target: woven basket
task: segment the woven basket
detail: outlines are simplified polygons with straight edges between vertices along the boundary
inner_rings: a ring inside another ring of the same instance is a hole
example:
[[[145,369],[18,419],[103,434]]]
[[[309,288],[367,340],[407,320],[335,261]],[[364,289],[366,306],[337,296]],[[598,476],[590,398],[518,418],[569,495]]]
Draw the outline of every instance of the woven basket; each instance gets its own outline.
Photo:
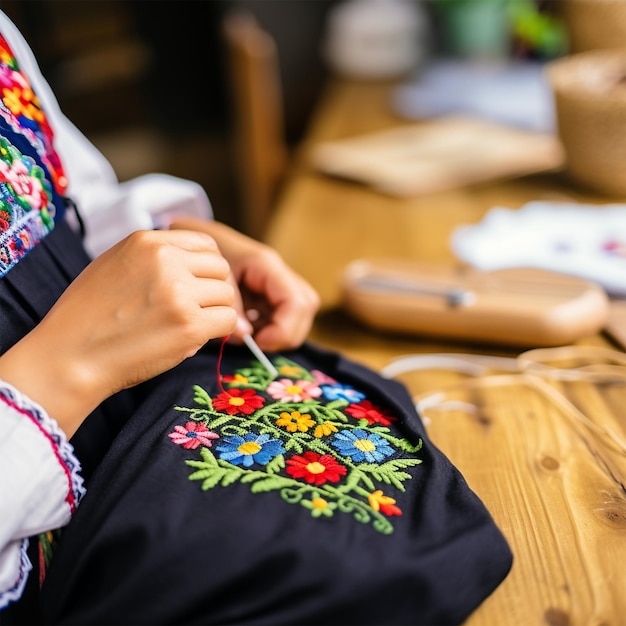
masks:
[[[570,53],[576,53],[591,50],[625,46],[626,39],[626,0],[561,0],[557,4],[568,33]]]
[[[554,94],[558,131],[565,153],[565,170],[572,179],[593,190],[608,195],[626,196],[626,47],[619,49],[595,50],[567,56],[552,62],[547,67],[547,74]]]

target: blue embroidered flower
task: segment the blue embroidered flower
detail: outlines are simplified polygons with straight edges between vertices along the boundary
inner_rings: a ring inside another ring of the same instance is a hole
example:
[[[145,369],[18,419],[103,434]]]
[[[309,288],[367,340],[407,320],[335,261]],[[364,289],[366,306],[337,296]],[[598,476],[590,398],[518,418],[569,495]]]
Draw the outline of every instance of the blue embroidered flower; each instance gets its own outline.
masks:
[[[322,387],[324,396],[329,400],[336,400],[343,399],[353,403],[357,403],[365,399],[365,394],[355,389],[348,385],[343,385],[338,384],[334,385],[325,385]]]
[[[220,458],[230,462],[234,465],[242,465],[248,468],[255,462],[261,465],[266,465],[274,457],[285,452],[282,441],[278,439],[270,439],[270,435],[266,434],[259,435],[255,433],[249,432],[243,436],[235,435],[224,438],[224,444],[215,447],[220,454]]]
[[[334,436],[332,444],[341,454],[351,457],[356,462],[366,461],[370,463],[379,462],[392,455],[394,451],[387,441],[379,435],[358,428],[351,431],[344,430]]]
[[[301,505],[314,518],[329,521],[342,514],[348,514],[357,522],[371,525],[375,531],[388,535],[395,530],[389,519],[402,514],[401,504],[397,504],[394,491],[405,491],[401,484],[413,476],[406,471],[423,463],[416,454],[422,447],[421,439],[413,443],[399,436],[393,430],[397,417],[386,408],[367,400],[365,394],[317,370],[309,371],[292,361],[276,355],[273,361],[282,378],[269,378],[263,365],[257,362],[222,378],[230,387],[213,397],[202,387],[194,384],[194,408],[175,407],[185,413],[185,421],[175,426],[169,438],[184,449],[197,452],[198,458],[189,458],[184,462],[193,469],[188,479],[200,482],[203,491],[238,483],[247,484],[253,494],[276,492],[285,503]]]

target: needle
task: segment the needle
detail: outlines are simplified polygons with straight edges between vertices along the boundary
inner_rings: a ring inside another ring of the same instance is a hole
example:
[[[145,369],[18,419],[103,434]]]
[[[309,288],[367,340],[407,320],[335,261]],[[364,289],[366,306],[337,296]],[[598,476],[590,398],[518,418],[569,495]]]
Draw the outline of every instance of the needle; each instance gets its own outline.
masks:
[[[244,342],[253,354],[272,376],[274,377],[278,376],[278,372],[269,359],[259,347],[254,340],[250,334],[244,334],[243,337]]]

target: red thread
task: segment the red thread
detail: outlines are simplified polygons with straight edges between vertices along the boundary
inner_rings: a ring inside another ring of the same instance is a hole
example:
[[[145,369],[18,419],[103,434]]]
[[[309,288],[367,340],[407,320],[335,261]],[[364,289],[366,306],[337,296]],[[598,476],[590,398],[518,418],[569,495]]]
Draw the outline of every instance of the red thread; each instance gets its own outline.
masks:
[[[222,340],[220,347],[216,366],[217,370],[217,380],[218,386],[222,393],[231,396],[228,392],[224,387],[222,383],[221,365],[222,361],[225,344],[227,343],[230,338],[230,335],[226,335]]]

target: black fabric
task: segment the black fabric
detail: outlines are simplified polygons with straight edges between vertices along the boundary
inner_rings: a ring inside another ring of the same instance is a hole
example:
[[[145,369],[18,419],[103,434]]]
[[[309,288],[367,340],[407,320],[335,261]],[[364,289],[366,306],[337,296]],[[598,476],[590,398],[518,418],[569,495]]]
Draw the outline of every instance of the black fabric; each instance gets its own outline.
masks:
[[[320,485],[320,494],[339,503],[331,515],[314,515],[295,489],[273,488],[272,480],[287,479],[286,467],[275,465],[268,480],[263,464],[233,467],[220,482],[203,490],[203,480],[190,480],[202,448],[185,448],[170,437],[202,403],[204,392],[216,402],[222,392],[217,377],[219,341],[212,341],[197,355],[151,381],[107,401],[88,418],[72,440],[87,477],[88,491],[71,523],[63,531],[39,596],[39,607],[33,606],[33,580],[27,597],[0,617],[2,625],[25,623],[39,613],[44,624],[460,624],[506,577],[513,559],[507,544],[488,512],[447,458],[430,442],[405,387],[351,361],[308,344],[289,354],[271,355],[274,363],[288,363],[278,377],[313,378],[321,387],[333,380],[358,394],[353,405],[364,398],[391,419],[371,424],[347,413],[346,400],[317,399],[292,406],[317,417],[335,406],[351,430],[396,442],[393,454],[364,464],[372,482],[369,486],[361,479]],[[0,282],[2,350],[7,349],[41,318],[74,276],[89,262],[75,234],[61,224]],[[276,431],[276,423],[262,423],[263,412],[273,400],[248,349],[226,344],[221,365],[224,390],[252,388],[267,402],[262,409],[241,417],[247,428],[258,433]],[[309,431],[284,432],[282,458],[298,452],[297,441],[314,440]],[[386,514],[368,512],[367,494],[377,490],[392,495]],[[237,428],[226,413],[213,428],[222,437],[209,448],[217,459],[219,446]],[[361,505],[348,505],[339,488],[363,496]],[[384,481],[386,463],[397,464]],[[332,433],[318,441],[331,441]]]
[[[390,430],[414,443],[421,438],[424,445],[416,454],[423,462],[407,470],[413,476],[397,499],[403,515],[393,518],[394,532],[384,535],[348,512],[315,519],[306,508],[285,502],[276,492],[253,493],[249,485],[240,482],[203,491],[198,481],[191,481],[185,460],[198,458],[197,452],[174,445],[168,436],[174,426],[185,422],[185,415],[172,407],[193,407],[193,385],[201,385],[214,397],[220,393],[215,381],[216,353],[214,345],[157,380],[144,403],[124,427],[93,478],[89,492],[70,526],[66,529],[42,590],[42,611],[47,624],[460,624],[503,579],[511,566],[510,550],[485,508],[452,465],[428,439],[405,388],[343,358],[308,345],[286,357],[309,371],[317,369],[368,394],[368,399],[387,407],[402,420]],[[250,361],[247,351],[228,346],[224,355],[223,374],[230,374]]]

